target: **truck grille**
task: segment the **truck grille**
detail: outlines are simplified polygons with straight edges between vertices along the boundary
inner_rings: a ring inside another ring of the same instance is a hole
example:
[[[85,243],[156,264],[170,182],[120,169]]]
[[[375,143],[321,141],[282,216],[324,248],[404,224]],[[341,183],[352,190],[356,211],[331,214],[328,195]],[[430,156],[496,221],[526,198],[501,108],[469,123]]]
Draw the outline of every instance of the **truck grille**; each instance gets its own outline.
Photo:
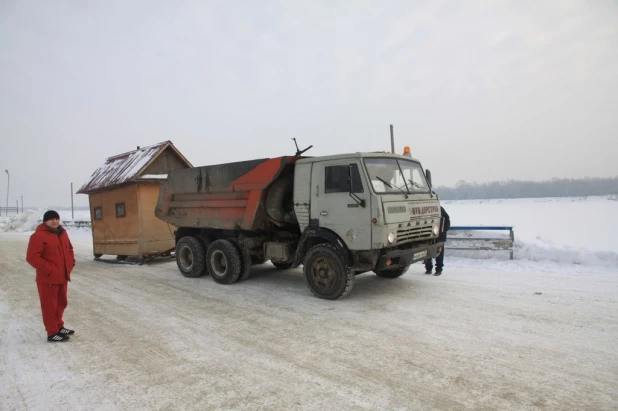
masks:
[[[423,239],[427,239],[432,237],[432,226],[425,227],[420,227],[397,229],[397,240],[398,242],[402,241]]]

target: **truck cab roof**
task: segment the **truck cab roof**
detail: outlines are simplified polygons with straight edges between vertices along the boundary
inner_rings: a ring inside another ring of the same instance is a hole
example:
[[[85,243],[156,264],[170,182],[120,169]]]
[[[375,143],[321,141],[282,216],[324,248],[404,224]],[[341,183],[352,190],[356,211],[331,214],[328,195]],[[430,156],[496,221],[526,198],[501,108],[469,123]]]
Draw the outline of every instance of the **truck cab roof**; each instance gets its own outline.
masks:
[[[303,157],[296,162],[298,164],[303,164],[334,160],[345,159],[374,158],[395,158],[403,160],[411,160],[416,162],[420,162],[418,159],[403,155],[395,153],[387,152],[357,152],[355,153],[350,153],[331,155],[325,156],[307,157]]]

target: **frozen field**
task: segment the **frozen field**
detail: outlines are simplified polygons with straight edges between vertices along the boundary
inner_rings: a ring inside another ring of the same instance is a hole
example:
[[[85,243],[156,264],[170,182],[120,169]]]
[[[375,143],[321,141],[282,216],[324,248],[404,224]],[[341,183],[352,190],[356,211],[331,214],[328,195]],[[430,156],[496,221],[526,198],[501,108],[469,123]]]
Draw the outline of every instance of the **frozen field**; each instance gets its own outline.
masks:
[[[114,265],[93,261],[89,230],[70,231],[78,261],[69,290],[69,305],[64,318],[77,332],[67,344],[46,344],[32,269],[24,261],[27,236],[39,214],[25,215],[22,220],[0,218],[0,328],[0,409],[206,409],[279,410],[382,409],[467,409],[618,410],[618,268],[617,223],[618,201],[608,197],[581,199],[540,199],[444,202],[454,225],[514,224],[517,245],[515,261],[508,260],[508,253],[480,253],[471,259],[447,254],[445,272],[441,277],[425,276],[420,265],[412,266],[407,274],[393,281],[368,274],[360,275],[350,296],[335,302],[314,298],[304,284],[300,269],[281,272],[266,264],[257,267],[251,279],[229,286],[218,285],[207,276],[191,280],[181,276],[172,260],[145,266]]]
[[[516,240],[522,241],[521,247],[537,246],[544,250],[593,252],[598,258],[605,250],[618,254],[618,241],[616,237],[618,230],[618,197],[615,196],[572,198],[550,198],[528,199],[445,201],[441,203],[450,215],[453,225],[514,225]],[[555,256],[548,256],[550,260],[559,261]],[[524,256],[520,258],[533,257],[530,255]]]

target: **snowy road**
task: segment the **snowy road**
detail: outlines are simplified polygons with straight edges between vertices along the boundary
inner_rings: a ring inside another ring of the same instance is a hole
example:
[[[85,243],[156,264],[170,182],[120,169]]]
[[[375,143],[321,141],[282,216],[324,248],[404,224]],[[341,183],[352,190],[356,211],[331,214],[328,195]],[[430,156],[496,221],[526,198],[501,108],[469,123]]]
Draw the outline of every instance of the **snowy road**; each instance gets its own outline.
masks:
[[[258,266],[252,278],[228,287],[216,284],[208,277],[189,279],[180,276],[173,261],[144,266],[122,266],[92,261],[88,238],[74,240],[79,260],[69,288],[69,304],[64,320],[77,332],[68,343],[46,343],[32,269],[24,261],[27,236],[0,234],[0,409],[186,409],[283,410],[404,409],[475,410],[536,409],[609,410],[618,408],[618,275],[608,269],[589,267],[509,271],[509,261],[487,263],[486,268],[474,269],[462,259],[451,261],[442,277],[424,276],[418,264],[400,279],[390,280],[367,274],[360,276],[350,296],[337,302],[314,298],[304,284],[300,270],[280,272],[268,265]]]

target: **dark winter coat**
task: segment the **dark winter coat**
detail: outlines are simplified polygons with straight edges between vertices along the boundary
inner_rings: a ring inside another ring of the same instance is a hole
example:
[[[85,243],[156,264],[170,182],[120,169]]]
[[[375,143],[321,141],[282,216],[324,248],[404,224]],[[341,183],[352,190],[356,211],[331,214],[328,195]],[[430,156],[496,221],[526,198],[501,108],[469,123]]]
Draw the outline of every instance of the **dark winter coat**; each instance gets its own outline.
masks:
[[[70,280],[70,275],[75,265],[75,260],[73,248],[66,231],[60,226],[57,231],[52,229],[45,224],[41,224],[31,236],[28,246],[26,259],[29,264],[36,269],[36,281],[48,284],[63,284]]]
[[[445,242],[447,238],[447,232],[450,228],[450,218],[448,214],[442,206],[441,207],[441,216],[443,220],[443,224],[441,224],[441,230],[437,240],[439,242]]]

